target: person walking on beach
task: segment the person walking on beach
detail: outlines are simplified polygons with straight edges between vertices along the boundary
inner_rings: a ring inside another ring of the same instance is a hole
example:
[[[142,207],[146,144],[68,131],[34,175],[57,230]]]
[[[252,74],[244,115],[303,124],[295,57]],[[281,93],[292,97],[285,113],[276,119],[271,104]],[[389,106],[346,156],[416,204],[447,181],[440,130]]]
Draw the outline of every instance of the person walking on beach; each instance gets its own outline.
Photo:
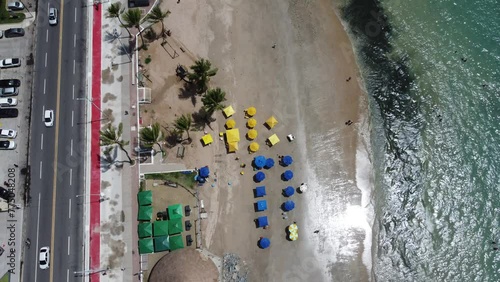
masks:
[[[314,233],[317,234],[321,231],[319,230],[315,230]]]

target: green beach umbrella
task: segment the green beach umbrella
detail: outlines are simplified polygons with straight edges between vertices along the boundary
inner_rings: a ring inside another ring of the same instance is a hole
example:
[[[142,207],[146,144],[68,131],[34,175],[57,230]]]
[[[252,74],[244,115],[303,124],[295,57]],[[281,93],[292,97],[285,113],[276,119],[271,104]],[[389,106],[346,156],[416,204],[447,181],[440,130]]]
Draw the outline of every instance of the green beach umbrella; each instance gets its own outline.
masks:
[[[154,240],[154,248],[155,252],[160,252],[170,250],[170,247],[169,236],[162,236],[160,237],[155,237]]]
[[[177,235],[179,236],[170,236],[169,241],[170,239],[170,250],[173,251],[175,250],[184,248],[184,244],[183,239],[181,235]]]
[[[143,222],[138,224],[138,234],[139,238],[151,237],[152,235],[152,224],[149,222]]]
[[[141,221],[150,221],[152,218],[152,214],[153,208],[150,206],[140,206],[138,212],[138,220]]]
[[[168,223],[168,234],[171,235],[175,234],[180,233],[183,231],[182,219],[178,218],[178,219],[169,220]]]
[[[152,203],[152,191],[148,190],[149,191],[143,191],[138,193],[137,196],[138,202],[140,206],[151,205]]]
[[[154,252],[154,248],[153,239],[151,238],[147,238],[143,239],[140,239],[139,242],[139,253],[142,254],[152,253]]]
[[[180,219],[183,217],[183,213],[182,206],[181,204],[174,204],[176,205],[172,205],[168,206],[168,212],[169,218],[170,220],[175,219]]]
[[[156,221],[155,223],[154,221],[153,236],[155,237],[168,235],[169,227],[169,221]]]

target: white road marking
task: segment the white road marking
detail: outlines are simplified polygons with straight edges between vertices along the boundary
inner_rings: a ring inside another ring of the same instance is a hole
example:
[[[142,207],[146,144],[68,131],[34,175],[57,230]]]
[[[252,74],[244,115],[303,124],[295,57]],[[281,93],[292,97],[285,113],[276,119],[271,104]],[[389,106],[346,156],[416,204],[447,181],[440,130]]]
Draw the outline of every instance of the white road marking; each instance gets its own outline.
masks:
[[[49,32],[47,28],[46,35],[46,42],[48,42],[49,34]]]
[[[76,61],[74,59],[73,64],[73,74],[75,74]]]
[[[68,247],[67,251],[68,253],[68,257],[70,254],[70,242],[71,240],[69,235],[68,238],[68,244],[67,248]]]
[[[67,281],[69,282],[69,269],[67,269]]]
[[[45,53],[45,67],[47,67],[47,53]]]
[[[70,197],[69,202],[69,219],[71,219],[71,208],[72,200]]]
[[[44,79],[43,93],[44,94],[46,94],[46,79]]]
[[[74,34],[74,47],[76,47],[76,34]]]
[[[73,84],[72,86],[72,95],[73,101],[75,98],[75,88]]]
[[[44,141],[43,136],[43,132],[41,135],[41,150],[43,150],[43,139]]]
[[[40,205],[41,199],[41,195],[39,192],[38,206],[37,223],[36,241],[36,249],[38,252],[38,248],[39,242],[38,243],[39,237],[39,229],[40,215],[40,211],[41,203]],[[35,276],[34,281],[36,282],[37,280],[38,263],[35,263]]]
[[[74,111],[72,111],[71,122],[72,128],[74,125]]]
[[[77,9],[75,6],[75,24],[77,21]]]
[[[72,169],[70,169],[70,174],[69,185],[72,186]]]
[[[70,144],[70,154],[72,157],[73,153],[73,139],[71,139]]]
[[[41,180],[42,178],[42,172],[43,164],[41,160],[40,162],[40,175],[39,176]]]

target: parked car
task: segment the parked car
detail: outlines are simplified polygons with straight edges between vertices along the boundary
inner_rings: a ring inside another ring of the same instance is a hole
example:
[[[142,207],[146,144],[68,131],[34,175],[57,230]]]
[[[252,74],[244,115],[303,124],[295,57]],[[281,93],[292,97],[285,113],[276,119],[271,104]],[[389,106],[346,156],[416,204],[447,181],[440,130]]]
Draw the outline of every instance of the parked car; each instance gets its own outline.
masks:
[[[15,197],[15,194],[7,189],[0,187],[0,198],[5,199],[3,200],[9,201]]]
[[[17,135],[17,131],[10,129],[6,129],[0,128],[0,137],[3,138],[7,138],[14,139]]]
[[[18,95],[18,91],[19,92],[17,87],[8,87],[4,88],[0,88],[0,96],[14,96]]]
[[[49,9],[49,24],[52,25],[57,25],[58,19],[58,11],[57,9],[52,7],[52,8]]]
[[[3,31],[0,30],[0,39],[3,38]]]
[[[0,87],[4,88],[5,87],[19,87],[21,85],[21,81],[18,79],[3,79],[1,80],[0,81]]]
[[[4,68],[19,67],[21,64],[21,60],[18,58],[9,58],[1,60],[0,61],[0,68]]]
[[[0,98],[0,106],[7,107],[16,106],[18,103],[17,99],[15,98]]]
[[[24,5],[20,2],[16,1],[15,2],[11,2],[7,4],[7,9],[9,9],[13,11],[17,11],[22,10],[24,9]]]
[[[53,110],[45,110],[44,117],[44,122],[46,127],[52,127],[54,123],[54,114]]]
[[[39,267],[44,270],[48,269],[50,266],[50,248],[47,246],[40,248],[39,257]]]
[[[24,36],[25,32],[23,28],[11,28],[4,31],[4,33],[5,37],[8,38],[16,37],[20,37]]]
[[[16,148],[17,146],[15,142],[10,140],[4,141],[6,140],[2,140],[1,142],[0,140],[0,150],[11,150]]]
[[[15,108],[13,109],[0,109],[0,118],[13,118],[18,117],[19,112],[17,108],[16,110]]]

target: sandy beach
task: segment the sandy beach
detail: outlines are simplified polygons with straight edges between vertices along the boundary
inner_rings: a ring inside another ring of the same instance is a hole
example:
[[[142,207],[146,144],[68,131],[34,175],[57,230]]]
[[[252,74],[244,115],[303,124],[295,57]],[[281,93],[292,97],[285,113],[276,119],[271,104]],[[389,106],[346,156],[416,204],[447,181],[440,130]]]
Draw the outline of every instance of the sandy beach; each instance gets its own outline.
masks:
[[[330,226],[332,219],[349,220],[347,211],[352,205],[366,207],[366,198],[357,187],[360,176],[356,166],[363,151],[362,128],[367,126],[365,121],[366,101],[349,39],[337,17],[332,1],[244,1],[240,0],[180,1],[169,0],[159,4],[172,12],[166,21],[166,27],[172,31],[170,41],[175,48],[182,45],[186,52],[174,59],[164,54],[170,76],[163,81],[162,98],[154,97],[156,103],[166,103],[170,117],[198,108],[202,102],[191,104],[177,98],[180,84],[171,75],[179,63],[188,65],[197,58],[207,58],[220,70],[210,83],[226,91],[227,105],[232,105],[236,111],[234,118],[241,134],[240,150],[235,154],[227,154],[223,142],[217,139],[210,147],[202,147],[197,141],[204,132],[191,133],[195,142],[186,161],[189,168],[207,164],[216,175],[215,188],[205,184],[200,192],[210,216],[203,223],[203,247],[215,254],[236,253],[248,264],[250,281],[345,281],[369,281],[368,251],[363,243],[371,240],[362,227],[355,225],[339,230],[337,222]],[[254,172],[250,165],[253,157],[258,154],[277,159],[278,155],[292,155],[295,161],[290,167],[296,175],[290,182],[279,179],[285,168],[278,165],[265,171],[267,178],[260,184],[267,187],[268,211],[255,213],[253,189],[258,186],[252,179]],[[257,107],[258,135],[256,140],[261,146],[257,154],[249,154],[247,148],[250,143],[244,136],[246,132],[244,109],[250,106]],[[311,185],[310,191],[292,197],[297,207],[283,220],[280,206],[286,199],[280,192],[288,185],[298,187],[304,181]],[[294,221],[299,225],[299,241],[291,242],[286,240],[285,227]],[[212,130],[205,128],[216,138],[224,128],[225,118],[218,112]],[[255,228],[254,219],[260,215],[268,215],[270,223],[269,229]],[[257,241],[262,235],[271,239],[271,247],[264,250],[257,248]],[[162,76],[155,72],[167,66],[152,62],[149,72],[156,81]],[[274,129],[266,129],[263,124],[272,114],[280,121]],[[276,133],[282,141],[271,148],[265,145],[266,138]],[[326,186],[321,174],[327,174],[333,181]],[[296,140],[292,142],[286,140],[287,134],[295,134]],[[248,164],[240,176],[240,163]],[[345,124],[349,119],[354,123],[350,126]],[[325,195],[322,190],[327,188],[330,194]]]

